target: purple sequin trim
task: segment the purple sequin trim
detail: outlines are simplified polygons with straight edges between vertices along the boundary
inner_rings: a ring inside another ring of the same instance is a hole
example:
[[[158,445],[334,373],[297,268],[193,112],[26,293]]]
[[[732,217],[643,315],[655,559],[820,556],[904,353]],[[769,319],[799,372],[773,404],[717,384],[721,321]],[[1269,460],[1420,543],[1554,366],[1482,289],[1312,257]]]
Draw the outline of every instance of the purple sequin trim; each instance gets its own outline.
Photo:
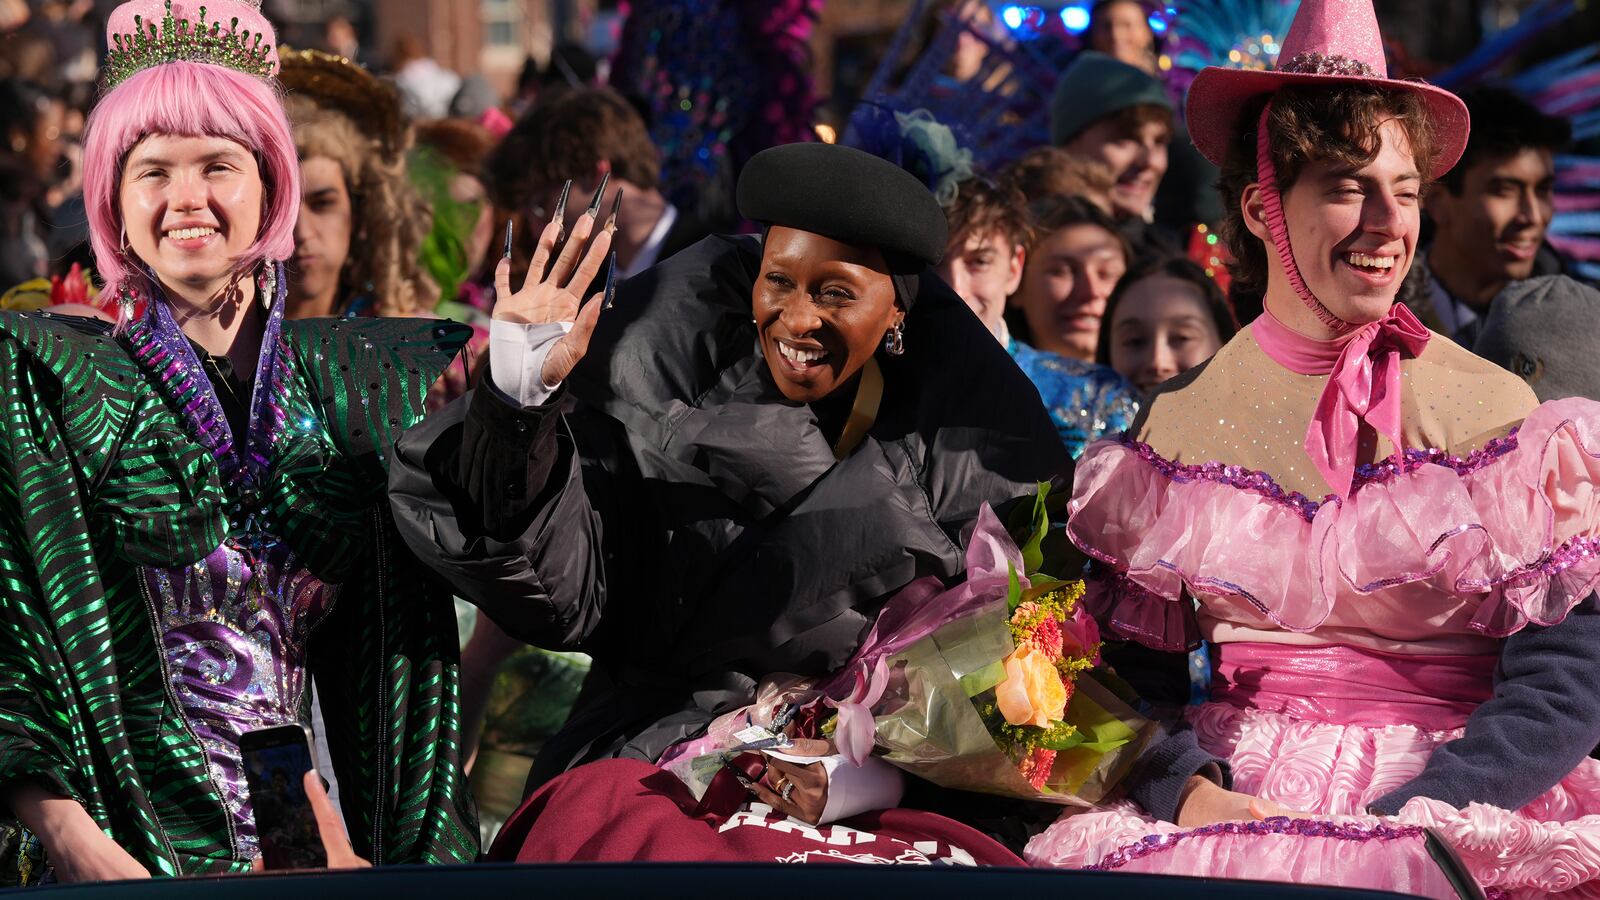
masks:
[[[1301,493],[1284,490],[1268,473],[1218,462],[1190,465],[1169,461],[1148,445],[1125,436],[1121,441],[1143,460],[1174,482],[1210,481],[1253,493],[1294,509],[1305,521],[1311,521],[1322,506],[1330,502],[1338,502],[1338,497],[1332,493],[1316,501]],[[1450,469],[1460,476],[1466,476],[1512,452],[1518,447],[1517,431],[1504,436],[1463,457],[1456,457],[1436,448],[1407,450],[1380,462],[1356,467],[1351,494],[1371,484],[1387,484],[1426,465],[1439,465]]]
[[[205,374],[196,367],[185,366],[175,339],[159,333],[148,324],[148,316],[132,323],[125,334],[132,356],[163,384],[167,394],[193,426],[196,439],[220,461],[230,459],[233,448],[233,439],[222,410],[210,388]]]
[[[1252,492],[1294,509],[1307,521],[1311,520],[1322,503],[1337,499],[1330,494],[1321,502],[1312,500],[1300,492],[1285,491],[1267,473],[1218,462],[1210,462],[1200,465],[1188,465],[1167,460],[1147,444],[1124,437],[1123,442],[1137,453],[1139,457],[1159,471],[1170,480],[1177,483],[1207,481],[1228,485],[1240,490]]]
[[[1487,581],[1469,581],[1465,583],[1467,587],[1481,590],[1526,582],[1533,582],[1547,580],[1574,567],[1600,558],[1600,537],[1586,536],[1575,536],[1534,562],[1521,566],[1498,578]]]
[[[1147,835],[1135,843],[1118,849],[1086,869],[1102,871],[1114,870],[1137,860],[1171,850],[1190,838],[1225,835],[1246,836],[1281,835],[1322,838],[1360,842],[1423,838],[1426,833],[1421,826],[1391,826],[1382,824],[1367,826],[1282,817],[1273,817],[1260,821],[1249,822],[1233,821],[1219,823],[1184,832]]]
[[[1311,51],[1298,54],[1286,62],[1279,62],[1278,71],[1286,73],[1349,76],[1368,78],[1378,77],[1373,67],[1362,60],[1338,54],[1327,54]]]
[[[272,296],[257,366],[249,411],[249,432],[243,438],[243,453],[236,452],[240,447],[191,344],[173,318],[166,304],[158,298],[145,305],[145,315],[129,325],[125,339],[134,358],[155,376],[189,422],[194,438],[216,458],[225,482],[251,506],[270,466],[271,448],[286,419],[283,404],[288,346],[280,333],[286,304],[287,282],[281,267],[275,264],[258,279],[258,292]]]
[[[1395,457],[1358,467],[1355,472],[1355,487],[1361,487],[1371,484],[1388,484],[1401,475],[1408,474],[1426,465],[1440,465],[1454,470],[1458,475],[1465,476],[1485,467],[1518,448],[1518,429],[1513,429],[1508,435],[1491,441],[1464,457],[1455,457],[1437,448],[1419,449],[1407,449],[1397,461]]]

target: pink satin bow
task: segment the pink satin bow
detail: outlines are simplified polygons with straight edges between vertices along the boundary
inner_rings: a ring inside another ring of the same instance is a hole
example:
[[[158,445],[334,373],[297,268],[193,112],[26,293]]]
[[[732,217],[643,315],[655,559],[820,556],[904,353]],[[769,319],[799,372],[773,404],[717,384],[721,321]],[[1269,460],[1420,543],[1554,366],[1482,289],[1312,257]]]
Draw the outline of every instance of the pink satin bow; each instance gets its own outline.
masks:
[[[1322,394],[1306,433],[1305,448],[1315,466],[1338,496],[1348,496],[1353,480],[1361,420],[1366,422],[1388,439],[1396,452],[1401,451],[1401,357],[1416,358],[1427,345],[1431,333],[1403,304],[1395,304],[1384,318],[1361,327],[1344,346],[1333,365],[1329,382]]]
[[[1290,371],[1306,375],[1331,375],[1308,426],[1304,445],[1308,456],[1333,490],[1340,496],[1347,496],[1352,484],[1359,439],[1359,425],[1364,420],[1389,440],[1397,452],[1401,449],[1401,357],[1418,357],[1432,335],[1407,307],[1396,303],[1385,317],[1331,341],[1319,341],[1291,330],[1267,310],[1249,326],[1258,344],[1269,357]]]

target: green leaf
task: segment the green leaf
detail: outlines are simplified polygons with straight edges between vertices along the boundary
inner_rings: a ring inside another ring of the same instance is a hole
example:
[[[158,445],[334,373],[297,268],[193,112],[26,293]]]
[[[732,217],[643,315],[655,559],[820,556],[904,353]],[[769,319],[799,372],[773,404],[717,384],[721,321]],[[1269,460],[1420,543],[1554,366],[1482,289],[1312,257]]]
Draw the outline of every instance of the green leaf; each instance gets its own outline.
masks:
[[[1049,529],[1049,521],[1046,503],[1049,491],[1049,484],[1040,481],[1037,486],[1037,491],[1031,520],[1032,530],[1028,541],[1021,547],[1026,574],[1038,572],[1043,562],[1041,546],[1045,536]]]
[[[1117,739],[1113,740],[1094,742],[1085,742],[1078,745],[1086,749],[1101,753],[1106,753],[1119,748],[1131,742],[1131,739]],[[1080,732],[1078,737],[1082,737]]]
[[[1060,589],[1072,583],[1071,582],[1046,578],[1032,581],[1030,589],[1023,593],[1020,602],[1034,601],[1049,593]]]
[[[1008,562],[1008,591],[1007,595],[1009,611],[1014,612],[1023,603],[1023,590],[1015,566]]]

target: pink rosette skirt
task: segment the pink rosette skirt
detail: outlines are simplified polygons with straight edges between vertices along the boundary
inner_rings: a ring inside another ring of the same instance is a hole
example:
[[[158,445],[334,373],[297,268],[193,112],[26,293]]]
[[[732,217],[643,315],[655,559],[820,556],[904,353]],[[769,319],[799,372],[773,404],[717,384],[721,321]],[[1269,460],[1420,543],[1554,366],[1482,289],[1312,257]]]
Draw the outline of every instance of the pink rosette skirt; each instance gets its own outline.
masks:
[[[1340,647],[1290,647],[1236,644],[1224,646],[1221,686],[1212,702],[1190,709],[1189,720],[1203,749],[1231,763],[1234,789],[1313,815],[1311,819],[1233,822],[1188,829],[1149,818],[1131,801],[1067,813],[1026,847],[1025,858],[1031,865],[1272,881],[1387,890],[1448,899],[1457,896],[1425,849],[1425,827],[1439,834],[1492,897],[1600,898],[1600,760],[1586,759],[1557,785],[1518,811],[1474,803],[1461,810],[1427,798],[1413,798],[1392,818],[1366,814],[1367,806],[1420,774],[1435,748],[1460,736],[1469,711],[1489,695],[1493,657],[1417,660]]]

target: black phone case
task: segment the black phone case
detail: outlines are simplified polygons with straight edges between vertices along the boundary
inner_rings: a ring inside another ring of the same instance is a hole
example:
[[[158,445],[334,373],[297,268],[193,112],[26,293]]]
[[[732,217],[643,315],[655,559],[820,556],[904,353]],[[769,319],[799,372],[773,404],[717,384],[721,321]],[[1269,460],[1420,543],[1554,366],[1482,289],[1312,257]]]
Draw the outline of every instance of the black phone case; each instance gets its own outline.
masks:
[[[302,780],[305,772],[316,770],[308,733],[303,727],[291,725],[249,732],[241,736],[240,746],[256,827],[257,841],[265,867],[270,870],[326,868],[327,860],[315,816],[305,795]]]

